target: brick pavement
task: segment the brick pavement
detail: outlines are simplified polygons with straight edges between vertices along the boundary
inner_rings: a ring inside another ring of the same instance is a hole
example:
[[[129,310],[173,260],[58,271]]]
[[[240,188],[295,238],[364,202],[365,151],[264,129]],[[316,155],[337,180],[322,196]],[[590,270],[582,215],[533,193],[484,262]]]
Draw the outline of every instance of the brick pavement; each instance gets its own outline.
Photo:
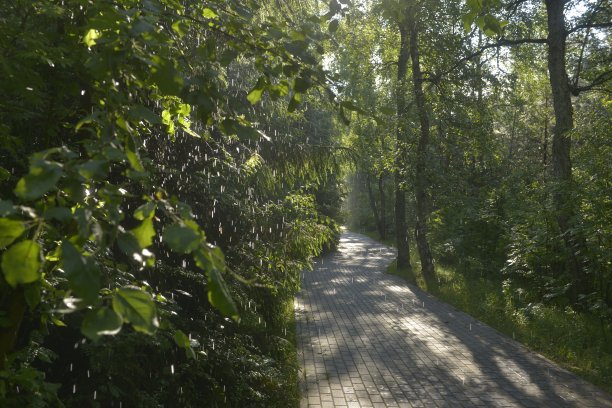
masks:
[[[408,284],[399,278],[383,272],[396,255],[392,250],[362,235],[347,232],[342,235],[339,251],[318,261],[313,272],[304,272],[302,280],[302,290],[296,299],[296,314],[300,361],[302,369],[302,407],[584,407],[612,407],[612,397],[590,384],[527,349],[499,332]]]

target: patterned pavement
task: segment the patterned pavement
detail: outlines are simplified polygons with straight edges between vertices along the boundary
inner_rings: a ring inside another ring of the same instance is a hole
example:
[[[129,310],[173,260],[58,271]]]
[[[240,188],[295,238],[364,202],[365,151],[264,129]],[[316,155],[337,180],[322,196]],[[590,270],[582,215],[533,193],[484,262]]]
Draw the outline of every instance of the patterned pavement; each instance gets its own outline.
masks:
[[[320,259],[312,272],[303,272],[301,291],[296,299],[296,316],[302,379],[302,407],[599,407],[612,407],[612,396],[525,348],[517,342],[469,316],[434,298],[399,278],[384,273],[385,268],[396,258],[393,250],[362,235],[347,232],[342,235],[339,251]]]

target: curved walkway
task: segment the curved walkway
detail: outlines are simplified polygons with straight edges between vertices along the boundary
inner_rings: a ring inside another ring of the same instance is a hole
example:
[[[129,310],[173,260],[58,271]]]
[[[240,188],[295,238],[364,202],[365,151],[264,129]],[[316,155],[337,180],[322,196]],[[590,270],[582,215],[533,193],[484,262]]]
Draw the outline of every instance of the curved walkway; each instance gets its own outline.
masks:
[[[425,293],[397,277],[383,273],[395,256],[394,251],[362,235],[344,232],[338,251],[318,261],[313,272],[304,272],[301,292],[296,300],[296,315],[302,373],[303,407],[612,407],[612,398],[597,388],[527,349],[499,332]]]

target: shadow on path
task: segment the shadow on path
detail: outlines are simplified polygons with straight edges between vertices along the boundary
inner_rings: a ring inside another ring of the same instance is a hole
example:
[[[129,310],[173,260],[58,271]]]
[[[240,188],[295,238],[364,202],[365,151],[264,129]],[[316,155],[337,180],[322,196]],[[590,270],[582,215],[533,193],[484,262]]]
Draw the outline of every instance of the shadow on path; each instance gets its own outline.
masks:
[[[612,398],[602,391],[484,324],[436,299],[398,277],[385,274],[385,269],[395,258],[395,251],[362,235],[347,232],[343,234],[338,251],[323,258],[317,263],[313,272],[305,272],[302,281],[302,290],[296,300],[296,306],[300,355],[304,377],[302,406],[318,407],[429,406],[452,407],[496,406],[537,407],[612,407]]]

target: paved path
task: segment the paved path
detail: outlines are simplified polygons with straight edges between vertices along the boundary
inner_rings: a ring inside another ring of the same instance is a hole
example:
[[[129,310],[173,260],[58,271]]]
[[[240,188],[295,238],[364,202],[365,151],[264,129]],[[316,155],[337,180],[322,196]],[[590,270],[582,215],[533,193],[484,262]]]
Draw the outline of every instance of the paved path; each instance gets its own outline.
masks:
[[[482,323],[406,283],[401,279],[383,272],[396,255],[393,251],[362,235],[346,232],[342,236],[339,251],[320,260],[313,271],[304,273],[301,292],[296,300],[297,325],[303,380],[302,407],[603,407],[612,407],[612,398],[597,388],[564,370]]]

